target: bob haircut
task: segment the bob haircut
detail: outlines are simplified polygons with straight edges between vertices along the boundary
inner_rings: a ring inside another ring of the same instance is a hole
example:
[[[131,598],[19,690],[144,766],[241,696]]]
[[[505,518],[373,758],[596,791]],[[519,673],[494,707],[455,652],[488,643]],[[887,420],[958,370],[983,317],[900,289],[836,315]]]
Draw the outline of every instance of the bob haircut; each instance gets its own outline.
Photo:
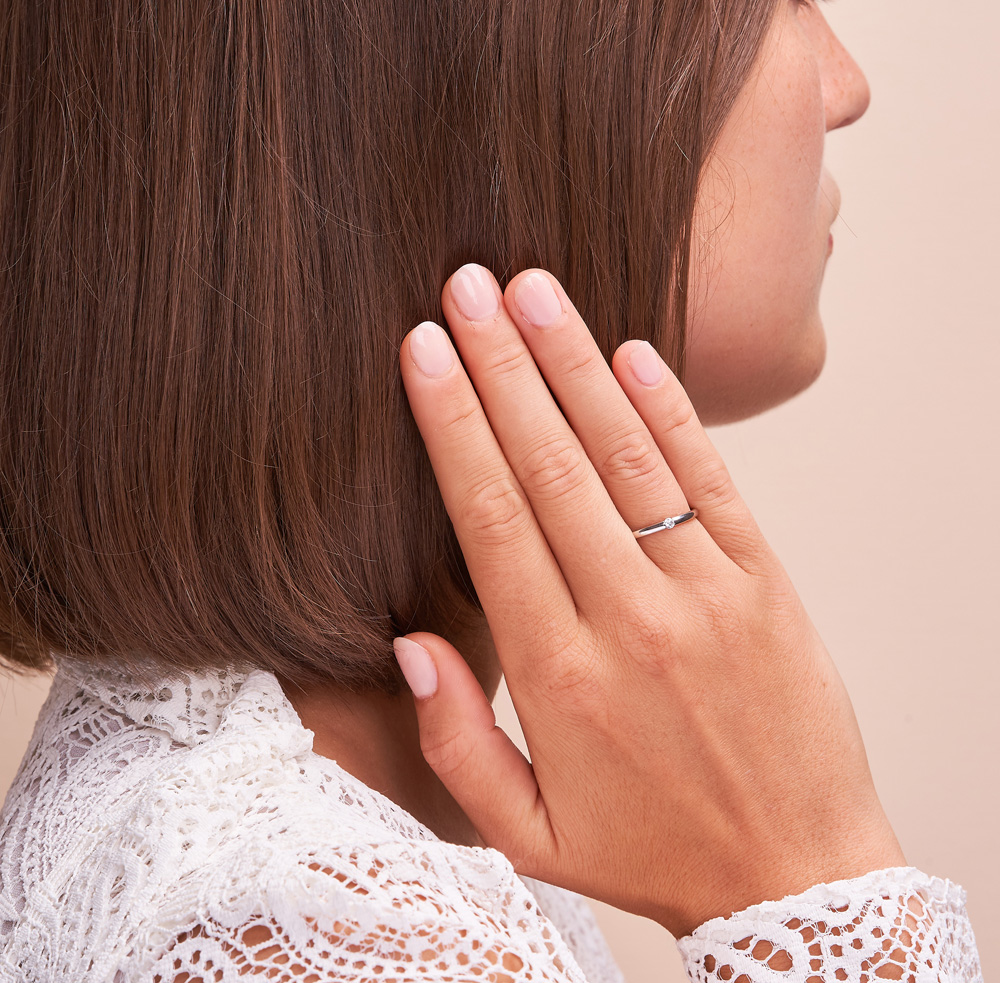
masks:
[[[393,636],[420,628],[450,637],[481,619],[478,602],[402,387],[397,358],[402,338],[421,319],[443,320],[439,295],[450,272],[466,262],[481,262],[502,282],[528,266],[548,269],[562,281],[607,358],[627,338],[649,339],[682,377],[691,226],[699,175],[754,65],[780,0],[296,0],[67,3],[8,0],[0,27],[0,316],[0,654],[11,672],[51,671],[54,656],[117,665],[146,680],[177,669],[261,668],[294,682],[398,693],[403,681],[390,647]]]

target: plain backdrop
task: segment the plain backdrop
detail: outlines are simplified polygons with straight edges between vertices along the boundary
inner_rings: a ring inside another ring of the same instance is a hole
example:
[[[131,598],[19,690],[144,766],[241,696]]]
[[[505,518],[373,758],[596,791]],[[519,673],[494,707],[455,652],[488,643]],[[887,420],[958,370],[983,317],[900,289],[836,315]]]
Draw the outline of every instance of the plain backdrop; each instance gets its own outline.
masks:
[[[845,678],[858,715],[878,789],[910,863],[965,886],[987,980],[1000,973],[1000,861],[995,836],[1000,725],[997,711],[998,507],[997,375],[1000,370],[1000,325],[996,316],[1000,193],[997,180],[1000,18],[993,0],[971,0],[958,6],[930,0],[840,0],[821,8],[868,75],[874,99],[863,120],[828,137],[827,161],[844,194],[822,302],[829,343],[827,363],[819,382],[795,400],[754,420],[712,430],[712,435],[770,542],[782,559]],[[668,983],[685,979],[672,939],[657,924],[595,903],[598,916],[629,983]],[[49,685],[46,680],[0,680],[0,794],[6,793]],[[516,721],[503,691],[497,707],[504,726],[516,732]]]

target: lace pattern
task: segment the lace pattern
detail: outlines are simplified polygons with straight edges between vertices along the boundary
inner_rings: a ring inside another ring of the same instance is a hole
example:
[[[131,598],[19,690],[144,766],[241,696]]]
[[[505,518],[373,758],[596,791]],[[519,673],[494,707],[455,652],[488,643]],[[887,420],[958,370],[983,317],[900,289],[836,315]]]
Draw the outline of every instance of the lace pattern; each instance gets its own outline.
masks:
[[[312,739],[271,673],[224,670],[180,675],[148,685],[109,669],[63,659],[0,817],[0,980],[30,983],[234,983],[248,974],[278,981],[559,981],[563,983],[622,983],[585,898],[522,876],[497,851],[447,844],[393,802],[312,750]],[[816,888],[808,893],[707,923],[679,943],[690,977],[700,983],[885,979],[974,981],[981,978],[961,889],[906,869]]]
[[[727,919],[712,919],[678,942],[691,978],[699,983],[775,983],[788,980],[847,981],[899,980],[914,983],[937,981],[973,981],[982,979],[974,936],[965,909],[965,890],[943,879],[930,878],[911,867],[878,871],[860,878],[816,886],[803,894],[754,906]]]
[[[206,672],[162,681],[152,688],[109,670],[63,659],[0,818],[0,980],[228,983],[248,971],[286,980],[394,980],[515,979],[622,981],[583,897],[518,876],[501,853],[446,844],[396,804],[312,750],[312,740],[271,673]]]

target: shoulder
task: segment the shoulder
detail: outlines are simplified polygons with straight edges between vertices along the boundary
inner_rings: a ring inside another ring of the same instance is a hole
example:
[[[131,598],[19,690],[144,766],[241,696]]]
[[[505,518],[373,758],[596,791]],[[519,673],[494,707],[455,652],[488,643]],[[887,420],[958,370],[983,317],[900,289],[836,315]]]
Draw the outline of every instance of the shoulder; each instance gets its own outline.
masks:
[[[128,968],[130,977],[154,978],[166,969],[191,973],[209,956],[214,964],[262,972],[288,965],[307,967],[321,980],[388,978],[427,981],[484,978],[497,980],[546,979],[616,983],[620,980],[610,958],[599,964],[592,955],[600,948],[596,940],[588,951],[576,952],[562,935],[568,927],[587,935],[586,904],[578,909],[554,887],[545,909],[503,856],[493,851],[429,841],[360,842],[335,844],[291,835],[263,865],[216,864],[203,876],[164,897]]]
[[[262,672],[210,697],[191,685],[164,687],[155,695],[66,676],[51,695],[4,817],[3,862],[18,860],[27,839],[44,864],[19,864],[0,892],[0,907],[11,914],[0,937],[0,960],[27,958],[64,968],[64,977],[83,981],[114,976],[119,967],[126,977],[174,980],[180,965],[196,980],[206,957],[227,968],[219,980],[237,979],[250,964],[273,959],[317,968],[317,979],[363,979],[361,971],[343,976],[344,966],[405,966],[408,974],[434,955],[416,978],[429,980],[460,976],[469,966],[534,967],[540,979],[558,965],[565,980],[615,980],[616,976],[583,971],[563,937],[596,933],[585,902],[568,892],[520,879],[502,853],[441,842],[400,808],[312,751],[311,736],[282,698],[276,679]],[[60,907],[42,903],[53,896],[68,899]]]

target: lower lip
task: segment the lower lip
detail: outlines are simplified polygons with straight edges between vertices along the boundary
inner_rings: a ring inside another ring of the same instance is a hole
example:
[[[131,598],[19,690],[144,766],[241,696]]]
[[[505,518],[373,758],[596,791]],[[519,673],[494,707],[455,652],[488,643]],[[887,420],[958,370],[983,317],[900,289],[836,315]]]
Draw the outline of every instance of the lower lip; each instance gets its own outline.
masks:
[[[829,236],[828,245],[828,256],[832,253],[834,245],[834,238],[832,232]]]

